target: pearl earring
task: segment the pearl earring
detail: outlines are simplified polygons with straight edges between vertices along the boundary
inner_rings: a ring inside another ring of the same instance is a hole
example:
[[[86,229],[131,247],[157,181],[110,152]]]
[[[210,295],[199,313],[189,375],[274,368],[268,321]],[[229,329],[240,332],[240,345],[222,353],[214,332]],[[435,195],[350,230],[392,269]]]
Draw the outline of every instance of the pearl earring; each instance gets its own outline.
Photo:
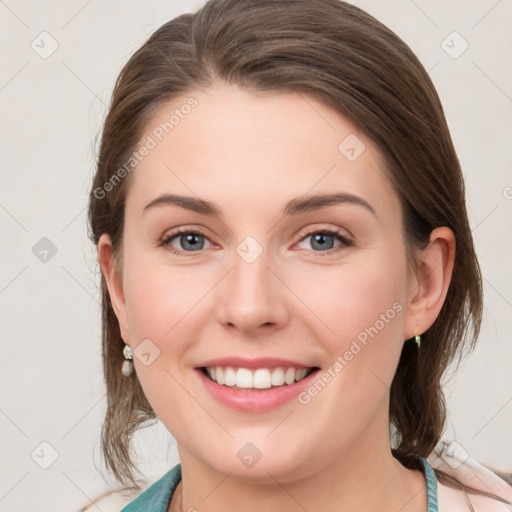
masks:
[[[127,377],[131,375],[133,371],[133,355],[131,347],[127,345],[126,344],[123,350],[123,354],[125,358],[125,360],[122,365],[121,371],[124,376]]]

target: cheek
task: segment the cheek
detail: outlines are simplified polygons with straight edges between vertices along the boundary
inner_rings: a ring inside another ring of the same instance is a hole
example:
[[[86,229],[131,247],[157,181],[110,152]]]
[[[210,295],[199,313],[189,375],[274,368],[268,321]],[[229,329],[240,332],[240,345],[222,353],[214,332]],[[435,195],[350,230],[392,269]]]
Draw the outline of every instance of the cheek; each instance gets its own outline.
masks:
[[[400,262],[396,261],[391,265],[386,265],[381,261],[378,265],[370,266],[358,264],[348,264],[324,274],[313,280],[307,278],[302,280],[304,287],[301,293],[307,299],[306,303],[311,306],[311,310],[316,316],[324,321],[325,326],[334,334],[338,335],[336,339],[345,339],[355,337],[361,332],[377,323],[377,329],[389,331],[388,327],[393,323],[398,325],[401,321],[387,322],[385,320],[397,320],[396,309],[402,309],[403,293],[405,283],[402,276],[396,271],[400,269]],[[382,328],[381,315],[385,316],[384,320],[386,329]]]
[[[208,277],[204,272],[199,272],[191,266],[171,266],[165,263],[161,257],[157,260],[142,252],[138,253],[134,251],[130,264],[126,269],[124,278],[127,312],[132,330],[136,337],[135,344],[142,338],[154,339],[155,343],[159,344],[164,340],[176,337],[174,333],[182,326],[190,322],[189,316],[198,304],[207,287]]]
[[[318,279],[305,278],[300,280],[303,284],[301,295],[307,298],[307,302],[316,320],[310,324],[314,329],[313,337],[321,341],[334,363],[340,355],[345,376],[352,375],[343,385],[361,386],[361,381],[365,380],[366,386],[370,369],[383,381],[389,384],[392,380],[403,342],[403,317],[405,280],[401,269],[405,263],[396,255],[387,259],[377,252],[364,263],[360,260],[350,263],[324,274],[319,273]]]
[[[182,369],[186,366],[186,358],[187,350],[193,342],[195,334],[194,327],[198,326],[204,313],[201,298],[208,292],[208,276],[193,271],[191,267],[171,268],[167,265],[155,264],[148,259],[145,263],[133,259],[137,262],[127,274],[126,293],[127,310],[134,342],[136,356],[138,345],[147,347],[150,354],[149,365],[141,358],[134,361],[138,378],[151,405],[158,416],[173,432],[180,427],[182,421],[175,418],[185,418],[187,410],[195,410],[195,405],[189,394],[184,390]]]
[[[148,398],[155,409],[162,400],[175,402],[177,397],[181,396],[182,390],[178,383],[184,370],[190,362],[187,356],[189,348],[199,339],[199,332],[207,318],[211,316],[209,297],[209,293],[220,278],[210,269],[192,265],[172,266],[165,262],[154,260],[147,256],[133,257],[131,268],[127,268],[125,290],[129,327],[135,348],[135,355],[139,354],[136,346],[149,347],[149,352],[157,354],[153,362],[146,366],[143,359],[135,362],[137,373]],[[161,396],[164,389],[165,397]]]
[[[304,291],[308,289],[308,304],[314,304],[315,321],[308,324],[313,327],[312,337],[321,344],[330,357],[330,362],[319,377],[326,385],[314,381],[302,397],[302,404],[308,404],[306,409],[318,419],[319,424],[346,425],[348,438],[368,422],[382,404],[389,392],[402,346],[403,318],[403,308],[400,284],[402,279],[392,265],[359,266],[350,264],[331,272],[328,279],[315,280],[315,286],[311,287],[311,279]],[[397,270],[400,264],[396,262]]]

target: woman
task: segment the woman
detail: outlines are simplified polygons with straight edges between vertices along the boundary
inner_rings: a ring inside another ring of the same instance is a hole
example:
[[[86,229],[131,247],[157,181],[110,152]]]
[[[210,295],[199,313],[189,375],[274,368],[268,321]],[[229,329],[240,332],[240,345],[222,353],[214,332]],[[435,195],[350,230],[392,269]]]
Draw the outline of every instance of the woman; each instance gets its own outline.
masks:
[[[127,511],[232,510],[386,510],[417,511],[508,510],[510,486],[493,474],[490,493],[469,489],[426,461],[441,440],[446,414],[441,378],[449,364],[472,350],[478,337],[482,310],[481,276],[466,212],[463,179],[439,99],[426,71],[404,42],[366,12],[337,0],[212,0],[195,14],[185,14],[161,26],[131,58],[118,78],[103,132],[97,169],[90,195],[89,221],[102,272],[103,354],[108,403],[102,438],[105,460],[117,479],[138,488],[130,455],[131,436],[143,422],[159,418],[177,441],[180,463],[123,510]]]

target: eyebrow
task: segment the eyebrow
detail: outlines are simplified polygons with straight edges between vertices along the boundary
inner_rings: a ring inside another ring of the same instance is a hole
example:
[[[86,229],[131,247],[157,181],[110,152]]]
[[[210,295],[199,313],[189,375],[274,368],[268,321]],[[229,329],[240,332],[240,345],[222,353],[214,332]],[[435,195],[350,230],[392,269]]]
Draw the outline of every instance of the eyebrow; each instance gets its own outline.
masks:
[[[335,193],[329,194],[306,196],[294,199],[288,202],[281,212],[283,216],[294,215],[305,213],[329,206],[346,203],[362,206],[376,216],[375,210],[367,201],[360,197],[349,193]],[[176,205],[182,208],[204,215],[222,217],[222,211],[209,201],[193,197],[170,194],[164,194],[152,200],[143,208],[142,216],[148,211],[158,206],[169,205]]]

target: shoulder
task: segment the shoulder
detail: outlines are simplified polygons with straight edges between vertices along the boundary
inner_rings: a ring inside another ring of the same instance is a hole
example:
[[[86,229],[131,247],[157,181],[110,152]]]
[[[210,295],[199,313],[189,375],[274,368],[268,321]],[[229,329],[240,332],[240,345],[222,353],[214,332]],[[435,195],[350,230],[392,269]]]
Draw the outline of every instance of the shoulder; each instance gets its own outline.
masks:
[[[124,490],[113,490],[107,491],[98,496],[89,499],[89,504],[80,508],[78,512],[96,512],[100,510],[103,512],[118,512],[135,498],[136,494],[123,489]]]
[[[462,490],[453,488],[443,484],[437,481],[438,499],[438,508],[439,512],[510,512],[510,506],[496,499]]]
[[[476,512],[510,512],[511,506],[504,503],[498,500],[489,497],[478,495],[468,493],[468,496]]]
[[[132,491],[126,488],[119,490],[114,490],[108,491],[97,497],[93,501],[89,506],[83,507],[78,512],[87,512],[100,509],[103,512],[147,512],[149,509],[152,512],[167,512],[170,499],[181,478],[181,464],[175,466],[159,479],[138,493]]]
[[[428,456],[428,461],[435,470],[438,489],[439,512],[446,512],[470,511],[479,512],[508,512],[512,511],[512,505],[503,502],[495,498],[480,494],[480,492],[500,497],[512,503],[512,486],[493,470],[472,458],[464,448],[455,442],[447,443],[441,440],[436,449]]]
[[[172,494],[176,488],[181,478],[181,465],[177,464],[157,481],[148,488],[134,500],[124,507],[121,512],[143,512],[150,510],[153,512],[167,512],[168,507]]]

